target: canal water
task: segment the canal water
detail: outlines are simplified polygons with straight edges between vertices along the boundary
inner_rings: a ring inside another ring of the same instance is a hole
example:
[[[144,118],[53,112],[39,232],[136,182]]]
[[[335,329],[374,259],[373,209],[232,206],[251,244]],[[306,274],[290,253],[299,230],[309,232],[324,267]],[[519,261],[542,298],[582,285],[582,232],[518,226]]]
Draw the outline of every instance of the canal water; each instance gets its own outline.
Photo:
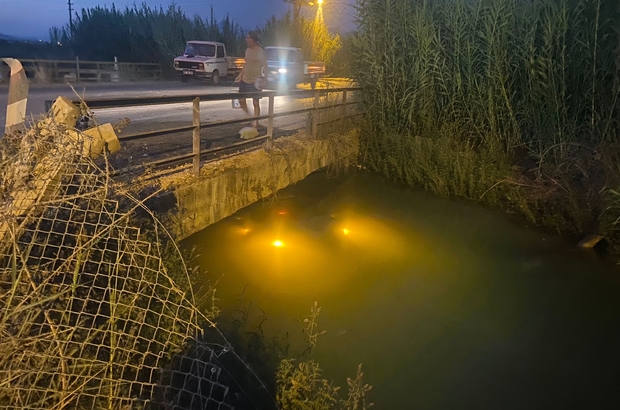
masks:
[[[238,309],[242,300],[250,304],[254,319],[265,316],[262,328],[267,338],[289,334],[292,352],[303,349],[302,324],[315,300],[323,308],[317,322],[326,333],[319,338],[315,355],[328,377],[346,390],[346,377],[354,377],[358,364],[362,363],[366,381],[374,387],[370,396],[377,409],[596,409],[620,407],[620,270],[559,237],[532,229],[497,212],[476,205],[444,199],[425,192],[396,186],[368,172],[355,170],[333,179],[321,171],[280,192],[275,199],[255,204],[189,238],[184,245],[197,247],[203,284],[215,284],[223,311]]]

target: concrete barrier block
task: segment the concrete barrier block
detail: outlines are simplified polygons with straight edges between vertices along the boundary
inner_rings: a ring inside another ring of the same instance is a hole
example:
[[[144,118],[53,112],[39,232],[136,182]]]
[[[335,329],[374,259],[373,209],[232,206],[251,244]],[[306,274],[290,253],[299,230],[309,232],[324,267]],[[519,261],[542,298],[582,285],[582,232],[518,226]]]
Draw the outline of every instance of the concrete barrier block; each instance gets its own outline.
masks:
[[[75,105],[66,97],[61,96],[57,98],[52,106],[52,114],[55,120],[58,124],[62,124],[69,128],[74,128],[78,119],[80,115],[80,109]]]
[[[83,132],[86,135],[103,140],[107,146],[109,153],[115,153],[121,149],[120,142],[117,136],[113,126],[109,123],[97,127],[89,129]]]
[[[83,144],[82,153],[84,155],[92,158],[96,158],[102,154],[107,145],[109,152],[113,153],[120,150],[120,143],[112,125],[108,123],[82,132],[79,132],[75,130],[68,130],[67,135],[74,141]]]
[[[67,135],[74,141],[79,144],[82,144],[82,155],[87,156],[93,158],[97,158],[103,151],[105,147],[105,143],[102,139],[88,135],[75,130],[68,130]]]

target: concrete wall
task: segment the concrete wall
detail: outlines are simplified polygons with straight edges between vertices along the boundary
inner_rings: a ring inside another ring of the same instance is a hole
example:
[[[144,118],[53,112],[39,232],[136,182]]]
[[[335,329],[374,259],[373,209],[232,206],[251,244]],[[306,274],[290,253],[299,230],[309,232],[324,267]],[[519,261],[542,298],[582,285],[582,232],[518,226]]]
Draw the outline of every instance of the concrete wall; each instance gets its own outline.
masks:
[[[346,135],[315,140],[301,135],[276,139],[272,151],[258,150],[209,163],[204,165],[199,176],[192,175],[189,171],[161,178],[158,182],[165,189],[164,194],[155,199],[155,203],[168,203],[167,210],[161,210],[162,206],[155,206],[162,221],[177,239],[183,239],[193,234],[251,204],[303,179],[313,172],[334,164],[347,166],[355,163],[359,149],[358,133],[354,131]]]

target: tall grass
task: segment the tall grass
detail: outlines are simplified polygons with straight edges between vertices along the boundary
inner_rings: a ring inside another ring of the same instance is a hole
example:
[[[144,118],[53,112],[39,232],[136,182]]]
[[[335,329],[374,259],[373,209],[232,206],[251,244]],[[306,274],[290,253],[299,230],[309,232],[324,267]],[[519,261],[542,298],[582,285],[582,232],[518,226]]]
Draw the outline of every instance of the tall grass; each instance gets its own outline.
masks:
[[[309,19],[302,17],[295,21],[290,12],[279,18],[273,17],[266,22],[266,24],[258,29],[262,40],[263,45],[268,45],[290,47],[297,47],[302,49],[304,54],[304,59],[320,61],[330,64],[332,58],[342,45],[341,39],[339,35],[330,32],[324,20],[319,18]]]
[[[192,18],[188,17],[179,6],[172,4],[168,8],[158,7],[151,7],[144,3],[140,6],[127,7],[123,10],[117,9],[114,5],[110,8],[98,6],[82,10],[75,18],[73,32],[67,27],[50,29],[50,41],[63,43],[83,59],[111,61],[115,56],[121,61],[163,63],[170,67],[173,58],[183,53],[187,40],[208,40],[224,42],[230,55],[242,55],[245,50],[245,40],[243,31],[237,22],[227,16],[219,22],[214,16],[213,6],[209,18],[205,19],[197,15]]]
[[[365,165],[393,178],[426,186],[442,194],[506,204],[536,219],[543,213],[554,215],[556,227],[577,230],[595,229],[605,205],[601,191],[618,179],[610,150],[615,149],[620,133],[620,2],[611,0],[357,0],[359,32],[356,38],[355,78],[364,89],[365,110],[369,127],[362,142]]]
[[[245,35],[244,31],[236,21],[228,15],[223,20],[217,20],[214,16],[214,9],[211,5],[209,18],[204,18],[196,15],[192,18],[188,17],[178,5],[173,4],[167,7],[151,7],[144,3],[140,6],[134,5],[123,10],[115,7],[98,6],[90,8],[83,8],[75,17],[73,32],[68,26],[61,28],[53,27],[49,30],[50,42],[54,44],[63,44],[83,60],[98,60],[111,61],[115,57],[124,62],[144,62],[161,63],[171,71],[173,58],[183,53],[187,40],[209,40],[226,43],[228,55],[243,56],[246,48]],[[341,45],[340,36],[330,33],[323,19],[309,19],[301,18],[295,22],[289,13],[280,18],[273,17],[256,29],[261,33],[263,45],[275,45],[299,47],[303,49],[306,59],[328,62]]]

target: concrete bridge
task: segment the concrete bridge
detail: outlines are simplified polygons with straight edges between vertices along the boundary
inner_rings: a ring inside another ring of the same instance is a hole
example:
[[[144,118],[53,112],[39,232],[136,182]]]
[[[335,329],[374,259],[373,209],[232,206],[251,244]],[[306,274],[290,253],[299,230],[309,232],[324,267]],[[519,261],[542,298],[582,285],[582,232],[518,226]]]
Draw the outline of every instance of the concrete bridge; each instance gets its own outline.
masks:
[[[235,127],[248,122],[248,118],[219,121],[204,121],[201,117],[201,104],[205,101],[227,101],[241,97],[253,98],[254,94],[227,93],[223,94],[136,99],[85,101],[87,106],[96,108],[179,103],[191,104],[192,123],[165,129],[148,130],[119,138],[120,142],[141,140],[145,138],[165,138],[174,135],[175,142],[183,138],[183,133],[192,135],[186,145],[170,152],[164,157],[116,171],[119,178],[153,167],[157,170],[143,176],[148,193],[155,190],[160,193],[148,202],[148,207],[156,212],[176,239],[183,239],[259,200],[266,198],[280,190],[303,179],[311,173],[326,167],[346,167],[356,162],[359,146],[355,120],[359,115],[358,104],[355,100],[356,88],[334,88],[311,91],[267,91],[259,94],[268,101],[267,114],[253,118],[265,122],[266,126],[251,130],[254,134],[240,137]],[[276,98],[284,98],[300,100],[301,108],[275,110]],[[278,128],[275,119],[287,119],[295,116],[302,126]],[[213,134],[218,130],[223,134],[230,134],[231,126],[234,130],[232,138],[220,138],[221,145],[213,145]],[[211,140],[204,140],[205,131],[211,136]]]
[[[239,155],[208,162],[202,166],[198,175],[193,174],[190,170],[157,177],[150,181],[150,186],[162,192],[147,202],[147,206],[156,212],[164,224],[177,239],[183,239],[233,214],[237,211],[259,200],[266,198],[289,185],[296,183],[315,171],[328,167],[347,167],[356,163],[359,147],[357,130],[352,130],[338,136],[314,138],[310,135],[303,133],[276,139],[269,150],[262,149],[254,150]]]
[[[182,239],[289,185],[301,180],[311,173],[328,166],[348,166],[355,162],[359,148],[354,118],[359,114],[354,96],[357,90],[352,88],[333,88],[313,91],[267,91],[260,94],[268,103],[267,114],[254,118],[266,122],[266,127],[250,130],[252,135],[238,135],[221,139],[220,144],[214,146],[213,132],[230,133],[231,128],[249,122],[248,118],[204,121],[201,111],[208,102],[227,102],[240,97],[252,98],[257,95],[234,93],[127,98],[99,100],[71,101],[63,97],[47,103],[47,109],[57,122],[65,125],[73,139],[84,142],[84,153],[93,157],[100,157],[105,147],[112,153],[107,159],[116,169],[115,178],[139,180],[142,187],[159,193],[147,203],[149,207],[157,212],[176,238]],[[187,110],[192,122],[188,124],[179,122],[167,127],[158,126],[140,130],[128,135],[117,135],[111,124],[83,126],[79,119],[86,113],[82,107],[87,106],[90,110],[125,109],[136,107],[157,107],[161,110],[174,105],[174,110]],[[122,160],[137,154],[131,149],[122,150],[122,146],[136,143],[157,148],[172,142],[172,148],[159,155],[151,155],[136,165]],[[7,113],[7,125],[11,119],[11,129],[18,127],[25,116],[25,103]],[[18,89],[24,91],[18,97],[26,100],[28,89],[22,78],[12,75],[9,94]],[[287,119],[292,117],[302,126],[292,127],[278,127],[275,119]],[[291,103],[275,105],[278,98],[298,101],[291,111]]]

